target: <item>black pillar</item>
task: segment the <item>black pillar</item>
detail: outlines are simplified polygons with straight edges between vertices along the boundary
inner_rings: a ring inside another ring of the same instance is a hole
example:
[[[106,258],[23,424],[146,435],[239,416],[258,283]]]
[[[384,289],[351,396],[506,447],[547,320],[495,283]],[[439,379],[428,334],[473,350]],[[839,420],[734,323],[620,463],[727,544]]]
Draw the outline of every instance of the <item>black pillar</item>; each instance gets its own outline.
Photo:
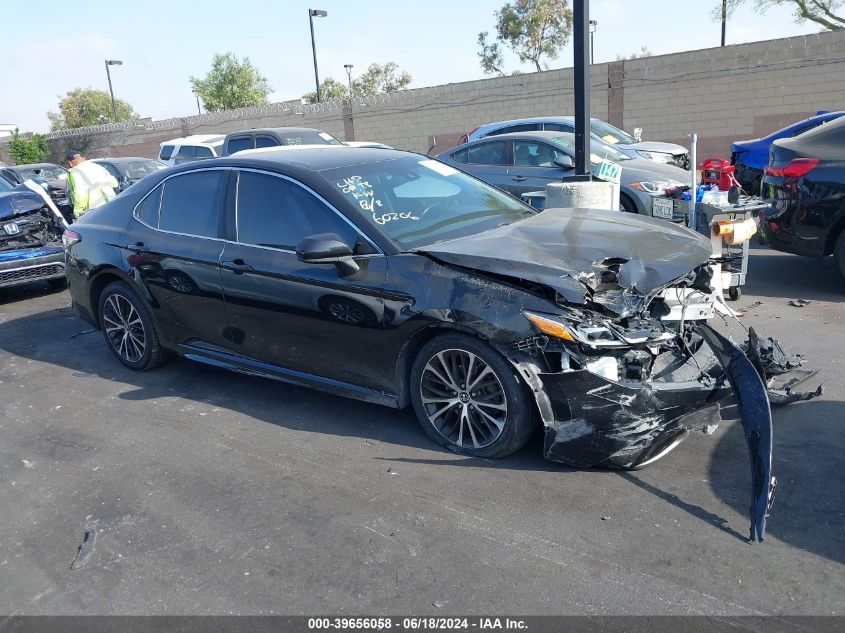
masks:
[[[574,0],[573,7],[574,59],[575,143],[575,176],[589,177],[590,171],[590,70],[589,31],[589,0]]]

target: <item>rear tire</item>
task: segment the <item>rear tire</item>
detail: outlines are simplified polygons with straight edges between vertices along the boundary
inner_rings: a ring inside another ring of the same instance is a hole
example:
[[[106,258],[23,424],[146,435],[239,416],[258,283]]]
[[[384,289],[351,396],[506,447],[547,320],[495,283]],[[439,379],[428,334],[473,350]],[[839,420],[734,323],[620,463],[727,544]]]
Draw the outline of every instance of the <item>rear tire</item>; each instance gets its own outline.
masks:
[[[845,229],[840,234],[836,242],[833,253],[840,275],[845,279]]]
[[[98,308],[99,322],[108,347],[121,363],[133,370],[144,371],[152,369],[166,360],[168,354],[162,348],[147,307],[135,291],[125,282],[117,281],[111,283],[104,288],[98,300]]]
[[[413,364],[410,379],[411,398],[416,415],[426,434],[435,442],[454,451],[478,457],[497,458],[512,454],[524,446],[537,428],[533,398],[530,391],[511,364],[489,345],[471,336],[460,334],[446,334],[433,339],[420,350]]]

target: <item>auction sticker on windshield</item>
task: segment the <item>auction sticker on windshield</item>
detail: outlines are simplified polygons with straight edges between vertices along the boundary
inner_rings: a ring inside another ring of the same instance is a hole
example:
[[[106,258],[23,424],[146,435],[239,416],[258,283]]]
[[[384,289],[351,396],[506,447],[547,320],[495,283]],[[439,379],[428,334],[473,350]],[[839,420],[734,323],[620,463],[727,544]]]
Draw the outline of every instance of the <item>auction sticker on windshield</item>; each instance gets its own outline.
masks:
[[[604,181],[619,184],[621,175],[621,168],[617,163],[603,159],[600,163],[593,165],[592,172],[595,177]]]
[[[669,198],[654,198],[653,200],[652,217],[671,220],[673,216],[674,201]]]

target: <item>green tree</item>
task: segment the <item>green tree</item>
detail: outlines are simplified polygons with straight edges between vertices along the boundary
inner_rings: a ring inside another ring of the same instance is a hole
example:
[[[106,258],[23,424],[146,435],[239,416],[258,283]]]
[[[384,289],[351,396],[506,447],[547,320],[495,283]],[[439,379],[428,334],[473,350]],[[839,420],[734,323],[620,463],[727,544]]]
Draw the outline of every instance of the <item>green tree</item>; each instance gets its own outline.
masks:
[[[332,101],[346,98],[348,94],[347,86],[331,77],[326,77],[320,84],[320,96],[322,101]],[[317,97],[316,90],[303,95],[303,99],[308,103],[317,103]]]
[[[549,67],[545,60],[557,59],[561,48],[569,41],[572,25],[572,15],[568,0],[511,0],[495,13],[496,21],[496,38],[492,42],[488,32],[481,32],[478,37],[480,63],[485,74],[494,74],[505,75],[503,68],[503,46],[507,46],[514,52],[521,63],[532,63],[538,72]]]
[[[638,52],[633,53],[628,56],[617,55],[615,60],[620,61],[628,59],[633,59],[649,57],[653,55],[652,51],[645,45],[643,45]]]
[[[392,61],[382,65],[375,63],[371,64],[361,76],[353,80],[353,95],[371,95],[398,91],[407,87],[412,82],[412,77],[409,73],[404,71],[400,72],[397,64]]]
[[[43,162],[49,157],[50,151],[45,136],[37,133],[27,137],[20,136],[16,128],[14,134],[9,144],[9,152],[17,165],[36,163]]]
[[[793,8],[795,21],[799,23],[810,21],[814,22],[829,30],[842,30],[845,26],[845,16],[837,13],[842,5],[842,0],[754,0],[755,9],[759,12],[764,12],[770,8],[778,6],[788,6]],[[727,20],[738,5],[743,4],[746,0],[719,0],[718,6],[714,7],[712,14],[715,20]]]
[[[86,127],[114,122],[111,99],[109,92],[89,88],[77,88],[68,92],[64,98],[60,98],[59,105],[59,113],[48,112],[47,116],[53,130]],[[137,114],[129,103],[120,99],[115,99],[115,106],[118,121],[126,121],[139,118]]]
[[[407,87],[412,82],[412,77],[408,72],[400,71],[398,65],[392,61],[385,64],[372,63],[363,74],[352,80],[352,92],[354,96],[365,96],[399,91]],[[329,101],[342,99],[347,97],[349,92],[347,86],[331,77],[327,77],[320,84],[320,96],[322,101]],[[317,103],[316,90],[305,94],[302,98],[308,103]]]
[[[262,105],[267,103],[267,97],[272,90],[267,80],[252,64],[247,56],[240,60],[232,53],[220,54],[214,54],[211,70],[202,78],[190,77],[190,83],[209,112]]]

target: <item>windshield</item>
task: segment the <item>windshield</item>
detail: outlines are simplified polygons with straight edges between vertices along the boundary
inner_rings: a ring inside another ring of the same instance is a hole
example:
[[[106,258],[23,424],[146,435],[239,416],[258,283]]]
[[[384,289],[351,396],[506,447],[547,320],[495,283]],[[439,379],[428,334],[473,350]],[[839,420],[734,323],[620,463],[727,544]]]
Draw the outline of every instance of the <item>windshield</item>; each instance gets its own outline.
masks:
[[[637,143],[636,139],[626,132],[606,122],[598,120],[591,120],[591,131],[606,142],[614,145],[619,144],[632,144]]]
[[[603,160],[608,160],[614,162],[624,161],[631,159],[627,155],[621,152],[610,145],[591,137],[590,156],[591,163],[599,163]],[[551,139],[552,143],[562,148],[568,154],[573,158],[575,155],[574,135],[570,134],[568,135],[562,135]]]
[[[337,188],[364,216],[405,250],[483,232],[501,225],[513,223],[535,214],[534,210],[499,190],[436,160],[411,157],[324,170],[320,173],[332,186]]]
[[[17,168],[23,180],[34,178],[49,179],[58,179],[64,177],[66,170],[58,165],[46,165],[42,167],[33,167]]]
[[[318,130],[298,130],[291,132],[285,132],[277,133],[282,145],[342,145],[343,143],[328,133]]]
[[[141,161],[123,162],[120,165],[130,180],[137,180],[166,167],[162,164],[152,160],[147,161]]]

